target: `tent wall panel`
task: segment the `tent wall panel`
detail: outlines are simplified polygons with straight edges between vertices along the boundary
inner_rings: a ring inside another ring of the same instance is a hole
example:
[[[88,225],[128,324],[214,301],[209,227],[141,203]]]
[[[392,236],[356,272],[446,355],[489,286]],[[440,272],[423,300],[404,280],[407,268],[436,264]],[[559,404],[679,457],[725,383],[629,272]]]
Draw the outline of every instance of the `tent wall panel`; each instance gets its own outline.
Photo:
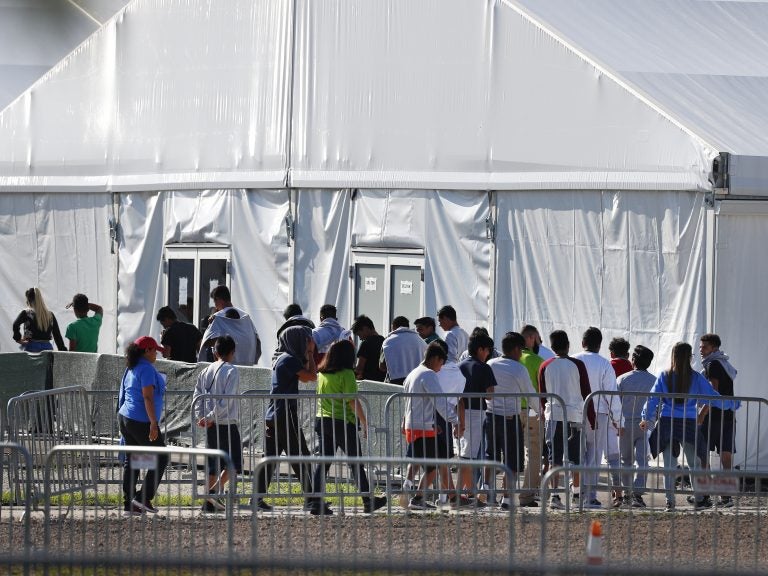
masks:
[[[768,210],[751,202],[729,203],[730,210],[721,209],[717,221],[715,315],[713,330],[722,338],[722,350],[729,355],[732,363],[739,370],[735,383],[737,394],[747,396],[766,397],[764,360],[768,355],[768,341],[760,336],[765,318],[765,289],[768,284],[768,261],[765,257],[766,233],[768,229]],[[766,468],[768,464],[768,420],[763,409],[760,415],[760,434],[745,435],[746,421],[737,414],[737,450],[742,451],[734,456],[734,463],[741,463],[745,457],[748,466]],[[755,430],[757,413],[752,411],[750,429]],[[734,205],[741,205],[741,210],[735,209]]]
[[[602,327],[606,341],[615,336],[625,336],[634,344],[643,343],[658,353],[656,366],[666,366],[668,352],[677,340],[693,341],[705,328],[704,228],[705,212],[701,195],[670,192],[619,193],[615,192],[540,192],[536,193],[499,193],[498,260],[496,299],[496,333],[518,328],[527,323],[535,324],[545,337],[552,329],[565,329],[569,334],[573,351],[580,350],[580,334],[590,325]],[[502,296],[510,293],[510,305],[506,306]]]
[[[231,246],[231,290],[234,304],[250,313],[266,350],[274,349],[279,314],[287,303],[288,269],[288,244],[283,222],[288,210],[288,192],[284,190],[206,190],[202,191],[175,191],[160,193],[131,193],[122,195],[120,218],[124,233],[120,254],[118,315],[120,319],[118,348],[123,349],[130,341],[143,334],[159,336],[160,326],[155,320],[156,310],[167,304],[162,263],[164,245],[180,243],[211,243]],[[263,362],[268,363],[269,354],[264,354]]]
[[[65,307],[77,292],[85,293],[92,301],[102,305],[105,309],[99,344],[101,351],[114,352],[115,318],[114,304],[116,288],[114,282],[115,257],[111,254],[108,220],[111,214],[111,194],[0,194],[0,251],[4,256],[5,263],[0,272],[0,289],[3,293],[0,321],[8,328],[25,304],[24,291],[33,285],[41,288],[47,305],[56,316],[63,336],[69,323],[75,320],[74,314]],[[7,352],[18,349],[9,336],[0,341],[0,351]]]

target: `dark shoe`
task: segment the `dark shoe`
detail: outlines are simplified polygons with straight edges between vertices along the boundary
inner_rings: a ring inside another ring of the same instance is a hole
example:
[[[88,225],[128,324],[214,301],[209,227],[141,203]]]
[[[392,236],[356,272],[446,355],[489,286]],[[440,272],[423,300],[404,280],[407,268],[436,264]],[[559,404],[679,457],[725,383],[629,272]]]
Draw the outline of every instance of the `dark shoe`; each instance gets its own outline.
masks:
[[[509,503],[503,502],[499,505],[499,509],[503,511],[511,511],[513,506]],[[531,505],[532,503],[533,507],[538,507],[538,505],[534,502],[525,505],[521,505],[521,506],[532,507]]]
[[[699,501],[695,502],[694,507],[695,510],[700,510],[710,508],[713,506],[712,500],[709,496],[705,496]]]
[[[414,510],[434,510],[436,509],[435,505],[423,499],[422,495],[417,495],[410,499],[408,508]]]
[[[383,496],[376,496],[371,499],[364,499],[364,511],[367,513],[372,513],[377,510],[387,505],[387,498]]]
[[[539,503],[535,500],[530,500],[532,501],[520,502],[519,505],[521,507],[526,507],[537,508],[539,507]]]
[[[455,495],[447,500],[450,507],[455,509],[476,506],[484,508],[485,504],[474,501],[463,495],[459,495],[457,498]]]
[[[665,512],[674,512],[676,508],[676,506],[674,502],[667,502],[665,508]]]
[[[719,499],[719,500],[717,504],[718,507],[728,508],[734,506],[734,502],[731,496],[724,496]]]
[[[213,503],[214,499],[207,499],[203,504],[200,511],[207,513],[217,513],[225,511],[225,507],[219,507]]]
[[[132,502],[124,507],[123,516],[129,517],[136,516],[140,516],[144,514],[144,510],[136,506]]]
[[[134,499],[131,504],[135,507],[144,512],[151,513],[157,513],[158,511],[152,504],[151,502],[145,503],[139,501]]]
[[[645,503],[641,494],[634,494],[632,498],[631,506],[637,508],[644,508],[646,507],[646,503]]]
[[[314,516],[329,516],[333,515],[333,511],[327,503],[323,501],[318,502],[314,502],[309,509],[309,513]]]
[[[625,502],[624,498],[621,496],[615,496],[612,500],[612,507],[617,509],[622,507],[623,505],[624,507]]]
[[[602,509],[602,503],[598,500],[596,499],[592,499],[587,502],[584,503],[583,507],[586,509]]]
[[[273,511],[273,507],[265,502],[262,498],[255,499],[255,505],[252,501],[253,510],[257,511],[269,512]]]

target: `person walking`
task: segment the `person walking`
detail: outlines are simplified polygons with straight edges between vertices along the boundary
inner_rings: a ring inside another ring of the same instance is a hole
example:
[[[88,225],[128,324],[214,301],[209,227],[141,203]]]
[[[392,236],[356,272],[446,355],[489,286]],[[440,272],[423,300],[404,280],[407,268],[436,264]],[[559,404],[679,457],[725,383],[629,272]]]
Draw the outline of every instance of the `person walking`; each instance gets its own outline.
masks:
[[[164,437],[159,428],[159,420],[162,414],[166,389],[166,380],[154,367],[158,351],[164,351],[151,336],[142,336],[129,345],[126,352],[126,369],[121,382],[118,400],[118,416],[120,432],[127,446],[142,446],[165,447]],[[158,455],[156,467],[147,471],[141,488],[136,490],[140,471],[133,468],[130,456],[125,459],[122,485],[125,515],[139,515],[147,512],[156,514],[157,510],[152,503],[168,462],[167,455]]]
[[[25,293],[27,308],[22,310],[12,325],[13,338],[25,352],[35,353],[53,349],[50,341],[52,337],[59,351],[66,350],[55,315],[46,307],[42,294],[38,287],[28,288]]]
[[[339,448],[349,457],[357,457],[362,455],[362,449],[358,433],[358,426],[364,437],[367,437],[367,419],[362,404],[356,398],[350,399],[320,398],[315,426],[322,456],[333,457]],[[358,394],[358,388],[354,371],[355,353],[354,345],[349,340],[341,340],[333,343],[318,368],[317,394]],[[371,513],[387,504],[386,498],[381,496],[372,496],[366,471],[362,465],[349,464],[350,470],[362,497],[365,512]],[[320,464],[315,467],[312,484],[315,493],[322,493],[330,464]],[[331,514],[333,510],[319,497],[313,497],[311,501],[310,513],[314,515]]]
[[[161,336],[161,344],[165,349],[163,356],[171,360],[192,363],[197,363],[197,352],[200,348],[203,334],[192,324],[179,321],[175,312],[170,306],[164,306],[159,309],[155,319],[164,327]]]
[[[274,398],[270,400],[265,416],[265,456],[279,456],[284,452],[290,456],[310,456],[309,448],[299,422],[298,405],[299,382],[309,382],[318,379],[314,357],[315,348],[311,329],[304,326],[292,326],[283,331],[280,336],[280,345],[284,351],[274,362],[272,372],[271,395],[280,396],[289,395],[297,398]],[[272,507],[264,501],[264,497],[268,492],[275,466],[270,464],[257,479],[256,497],[252,504],[256,510],[271,511]],[[311,478],[311,468],[308,464],[300,465],[295,462],[290,465],[302,484],[305,494],[312,493]]]
[[[664,477],[667,511],[674,511],[676,507],[674,496],[675,485],[673,464],[676,460],[673,455],[673,443],[677,442],[681,444],[689,465],[695,468],[707,468],[708,446],[697,425],[704,418],[710,406],[706,404],[698,411],[699,400],[652,396],[648,398],[643,408],[639,427],[644,431],[648,430],[655,420],[658,429],[657,440],[657,452],[664,454],[664,468],[669,471]],[[692,349],[689,343],[679,342],[673,347],[670,368],[659,375],[650,391],[652,393],[665,393],[720,396],[707,379],[691,367]],[[694,508],[697,510],[712,507],[711,497],[697,493],[694,482]]]

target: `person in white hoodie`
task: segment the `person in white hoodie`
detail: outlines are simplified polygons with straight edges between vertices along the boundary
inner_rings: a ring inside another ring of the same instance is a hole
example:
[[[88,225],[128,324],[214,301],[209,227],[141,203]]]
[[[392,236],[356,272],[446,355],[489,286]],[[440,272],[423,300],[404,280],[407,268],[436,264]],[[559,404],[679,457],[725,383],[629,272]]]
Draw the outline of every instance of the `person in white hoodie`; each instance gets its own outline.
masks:
[[[210,449],[220,449],[230,455],[236,473],[242,473],[242,444],[238,426],[239,416],[239,401],[235,399],[217,398],[216,396],[239,394],[239,372],[231,363],[235,356],[236,346],[234,339],[227,334],[216,339],[214,351],[217,360],[205,368],[198,376],[192,400],[194,419],[198,426],[206,429],[206,447]],[[215,456],[208,459],[208,490],[210,495],[223,491],[224,484],[228,481],[229,475],[225,463]],[[208,497],[203,506],[203,512],[223,511],[225,507],[221,501],[213,497]],[[211,398],[199,399],[203,395],[211,395]]]
[[[620,455],[618,438],[623,426],[623,418],[620,398],[616,395],[597,394],[595,408],[597,419],[594,433],[587,432],[586,439],[585,465],[592,467],[601,467],[604,454],[611,469],[620,468]],[[609,360],[599,354],[603,338],[600,329],[590,326],[584,333],[582,339],[583,352],[574,355],[574,357],[582,361],[586,367],[592,392],[618,392],[615,371]],[[597,473],[585,474],[583,495],[585,508],[601,508],[602,504],[597,498]],[[613,507],[621,507],[624,503],[622,495],[620,474],[612,471],[611,476],[612,483],[615,488],[613,500]]]
[[[207,319],[207,325],[202,339],[203,343],[198,354],[198,361],[214,361],[209,356],[210,347],[214,345],[215,340],[221,336],[228,334],[235,340],[237,347],[232,363],[239,365],[252,365],[257,364],[261,356],[261,342],[250,316],[244,311],[233,306],[230,292],[227,286],[219,285],[211,293],[216,312]]]

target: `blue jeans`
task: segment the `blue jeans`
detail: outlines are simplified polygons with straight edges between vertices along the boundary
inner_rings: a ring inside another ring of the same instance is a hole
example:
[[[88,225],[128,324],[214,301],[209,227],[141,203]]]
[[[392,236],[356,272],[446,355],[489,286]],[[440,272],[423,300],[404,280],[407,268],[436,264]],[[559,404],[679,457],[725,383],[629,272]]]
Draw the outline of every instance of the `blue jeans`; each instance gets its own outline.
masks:
[[[36,341],[30,341],[25,344],[23,348],[25,352],[30,353],[37,353],[48,350],[53,350],[53,346],[50,342]]]

